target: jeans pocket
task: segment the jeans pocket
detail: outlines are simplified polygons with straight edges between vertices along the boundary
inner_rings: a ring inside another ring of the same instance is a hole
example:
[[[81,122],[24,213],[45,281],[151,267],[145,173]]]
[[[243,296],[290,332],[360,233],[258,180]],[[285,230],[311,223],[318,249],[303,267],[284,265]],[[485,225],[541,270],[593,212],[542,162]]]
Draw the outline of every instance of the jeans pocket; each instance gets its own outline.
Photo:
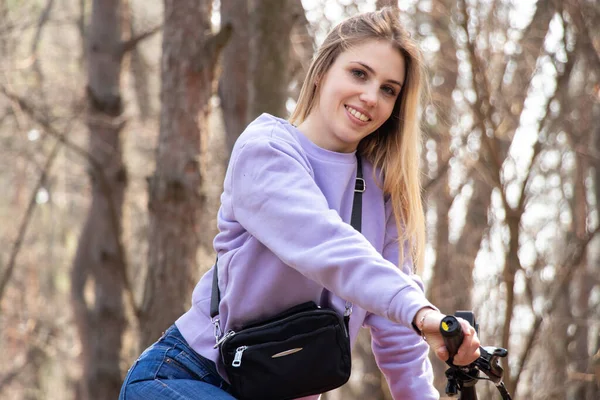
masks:
[[[189,379],[206,381],[212,383],[210,377],[215,374],[207,364],[210,361],[197,354],[187,346],[178,342],[165,352],[162,364],[157,372],[156,378],[169,379]]]
[[[175,347],[168,350],[165,354],[162,364],[158,370],[156,376],[159,379],[179,379],[202,380],[207,373],[207,372],[197,367],[191,363],[185,352]]]
[[[166,354],[170,348],[168,347],[155,344],[144,351],[129,370],[126,383],[133,383],[141,381],[151,380],[155,379],[158,372],[164,362]]]
[[[133,383],[141,381],[159,379],[177,379],[200,380],[218,387],[228,386],[216,371],[216,365],[211,361],[198,354],[188,345],[175,328],[171,328],[155,343],[143,352],[128,373],[127,383]]]

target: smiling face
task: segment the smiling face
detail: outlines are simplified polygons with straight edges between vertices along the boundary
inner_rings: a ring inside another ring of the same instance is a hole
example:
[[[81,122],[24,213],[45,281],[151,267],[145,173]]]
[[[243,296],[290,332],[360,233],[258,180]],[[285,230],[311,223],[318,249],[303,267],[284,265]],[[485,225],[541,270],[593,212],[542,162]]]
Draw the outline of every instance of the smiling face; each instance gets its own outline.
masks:
[[[384,41],[370,40],[354,46],[341,53],[317,84],[317,99],[310,113],[299,128],[309,139],[322,148],[339,152],[351,152],[355,150],[362,139],[375,131],[390,117],[404,82],[405,72],[405,58],[389,43]]]

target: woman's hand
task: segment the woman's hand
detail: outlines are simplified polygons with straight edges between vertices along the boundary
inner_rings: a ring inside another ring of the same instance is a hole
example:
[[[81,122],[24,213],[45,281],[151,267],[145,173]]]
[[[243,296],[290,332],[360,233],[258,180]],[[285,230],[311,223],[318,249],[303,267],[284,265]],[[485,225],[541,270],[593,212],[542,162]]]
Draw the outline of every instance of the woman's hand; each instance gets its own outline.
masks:
[[[445,315],[431,308],[423,308],[416,313],[415,320],[415,325],[421,330],[422,334],[438,358],[443,361],[447,361],[449,357],[449,353],[444,344],[444,341],[440,331],[440,324]],[[465,319],[457,318],[461,325],[464,336],[462,343],[453,359],[453,364],[458,365],[468,365],[477,359],[480,355],[479,347],[480,343],[475,330]]]

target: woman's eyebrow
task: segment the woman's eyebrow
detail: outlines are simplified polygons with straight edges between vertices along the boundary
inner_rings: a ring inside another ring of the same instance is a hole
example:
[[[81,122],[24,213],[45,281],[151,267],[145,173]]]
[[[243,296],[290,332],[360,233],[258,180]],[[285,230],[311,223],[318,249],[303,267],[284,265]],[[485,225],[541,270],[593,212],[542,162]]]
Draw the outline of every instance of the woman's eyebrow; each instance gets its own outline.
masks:
[[[370,72],[370,73],[375,74],[376,74],[374,69],[368,65],[360,61],[352,61],[350,62],[356,63],[362,66]],[[390,79],[386,80],[391,83],[393,83],[401,87],[404,85],[400,82],[395,80]]]

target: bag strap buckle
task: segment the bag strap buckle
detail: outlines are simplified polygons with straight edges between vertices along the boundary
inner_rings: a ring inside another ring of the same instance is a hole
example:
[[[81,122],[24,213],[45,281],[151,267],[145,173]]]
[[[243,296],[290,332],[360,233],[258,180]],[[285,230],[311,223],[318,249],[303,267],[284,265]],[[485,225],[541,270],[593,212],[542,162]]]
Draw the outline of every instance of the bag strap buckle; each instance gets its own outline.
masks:
[[[214,326],[214,335],[216,343],[218,344],[222,333],[220,325],[220,321],[218,317],[213,317],[215,318],[211,318],[211,322]]]
[[[366,182],[363,178],[359,177],[357,177],[355,183],[355,192],[362,193],[366,191]]]
[[[353,308],[352,302],[346,301],[345,306],[344,316],[347,317],[348,317],[352,314]]]

